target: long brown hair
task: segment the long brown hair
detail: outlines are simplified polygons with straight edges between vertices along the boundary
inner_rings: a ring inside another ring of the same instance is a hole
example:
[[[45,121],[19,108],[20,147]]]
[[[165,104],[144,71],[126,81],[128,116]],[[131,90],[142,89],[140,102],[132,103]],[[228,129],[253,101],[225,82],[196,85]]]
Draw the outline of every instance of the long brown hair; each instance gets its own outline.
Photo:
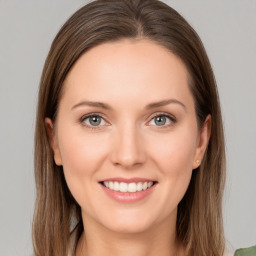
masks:
[[[200,128],[209,113],[212,119],[211,135],[207,149],[201,165],[198,169],[193,171],[192,178],[188,189],[184,197],[178,206],[177,227],[177,237],[186,249],[188,255],[222,256],[225,244],[224,240],[222,216],[222,200],[225,178],[225,152],[222,120],[217,89],[212,69],[203,45],[198,35],[182,16],[169,6],[157,0],[98,0],[86,5],[76,12],[63,26],[53,41],[50,51],[46,60],[42,75],[39,94],[35,138],[35,174],[37,193],[33,227],[33,239],[35,256],[67,255],[72,223],[77,223],[78,238],[83,229],[80,207],[71,195],[64,178],[62,167],[55,165],[44,122],[45,118],[49,117],[54,121],[58,111],[58,104],[61,98],[63,82],[71,68],[81,55],[91,48],[102,43],[120,40],[125,38],[136,39],[145,38],[153,41],[165,47],[178,56],[185,64],[190,75],[189,86],[195,102],[198,123]]]

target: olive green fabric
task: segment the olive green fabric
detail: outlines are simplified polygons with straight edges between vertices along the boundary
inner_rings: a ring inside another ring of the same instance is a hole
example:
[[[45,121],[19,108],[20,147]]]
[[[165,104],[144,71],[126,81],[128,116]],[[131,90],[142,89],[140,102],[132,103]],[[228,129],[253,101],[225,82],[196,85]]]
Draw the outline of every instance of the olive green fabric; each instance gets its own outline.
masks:
[[[253,247],[241,249],[236,250],[235,254],[233,255],[236,256],[256,256],[256,246],[253,246]]]

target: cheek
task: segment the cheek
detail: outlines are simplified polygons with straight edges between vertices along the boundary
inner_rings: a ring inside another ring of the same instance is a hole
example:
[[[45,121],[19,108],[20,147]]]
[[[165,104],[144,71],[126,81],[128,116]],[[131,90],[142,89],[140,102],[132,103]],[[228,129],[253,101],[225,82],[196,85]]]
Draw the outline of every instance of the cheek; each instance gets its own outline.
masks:
[[[94,189],[93,185],[97,184],[96,175],[95,175],[104,161],[106,154],[107,149],[102,145],[103,138],[99,136],[86,136],[84,132],[71,129],[69,130],[67,125],[66,129],[60,133],[58,137],[60,142],[59,146],[61,155],[65,178],[68,186],[72,194],[79,204],[82,205],[84,200],[88,202],[87,194],[88,196]]]
[[[192,170],[193,163],[194,159],[194,155],[196,151],[196,142],[197,134],[196,129],[190,128],[185,129],[181,129],[171,133],[165,135],[161,138],[157,137],[151,141],[152,145],[147,147],[150,149],[150,154],[158,165],[160,165],[163,172],[169,173],[173,173],[179,175],[183,173],[183,171]]]
[[[162,185],[163,190],[161,191],[162,195],[158,202],[160,206],[160,204],[165,204],[166,206],[163,211],[164,211],[166,215],[169,213],[170,209],[175,209],[183,197],[189,185],[192,173],[194,155],[196,147],[196,132],[194,133],[189,129],[185,130],[181,130],[181,131],[166,135],[164,139],[162,140],[155,141],[155,144],[154,148],[151,144],[151,156],[161,173],[160,178],[161,176],[160,182]]]
[[[106,150],[101,142],[105,139],[100,136],[89,136],[84,133],[82,129],[77,131],[78,130],[66,129],[59,136],[60,146],[59,144],[60,149],[61,157],[63,165],[68,172],[71,172],[77,175],[88,175],[96,169],[98,164],[102,161],[104,157],[104,153]]]

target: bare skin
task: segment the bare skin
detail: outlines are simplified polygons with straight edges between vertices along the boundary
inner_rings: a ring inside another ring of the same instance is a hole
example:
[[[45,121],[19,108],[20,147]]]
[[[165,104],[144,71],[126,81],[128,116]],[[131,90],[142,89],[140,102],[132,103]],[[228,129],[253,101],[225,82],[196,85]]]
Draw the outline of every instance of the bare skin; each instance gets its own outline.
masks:
[[[211,117],[207,117],[202,128],[197,126],[194,101],[188,85],[188,73],[185,66],[180,59],[164,48],[151,41],[144,40],[125,40],[103,44],[93,48],[80,57],[68,75],[64,83],[64,92],[61,98],[56,123],[46,117],[46,124],[54,153],[54,158],[57,165],[63,165],[65,177],[71,193],[81,207],[85,230],[79,241],[76,251],[76,256],[128,256],[132,255],[141,256],[159,255],[164,256],[185,255],[175,236],[176,230],[177,206],[187,190],[193,170],[199,166],[209,142]],[[127,201],[119,201],[107,194],[103,181],[121,178],[128,179],[136,178],[155,181],[152,192],[142,199],[133,202]]]

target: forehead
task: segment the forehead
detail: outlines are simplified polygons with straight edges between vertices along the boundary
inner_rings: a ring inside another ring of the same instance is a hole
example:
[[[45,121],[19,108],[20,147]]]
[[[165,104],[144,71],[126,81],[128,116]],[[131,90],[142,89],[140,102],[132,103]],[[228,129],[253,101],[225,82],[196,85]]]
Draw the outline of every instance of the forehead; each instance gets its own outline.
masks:
[[[149,40],[127,40],[105,43],[92,48],[81,56],[72,68],[64,82],[64,99],[66,95],[70,98],[85,97],[91,97],[101,101],[109,97],[116,100],[122,96],[123,100],[136,99],[140,96],[142,102],[145,98],[155,101],[168,95],[180,98],[185,93],[190,94],[188,86],[188,72],[183,62],[175,55],[163,46]]]

